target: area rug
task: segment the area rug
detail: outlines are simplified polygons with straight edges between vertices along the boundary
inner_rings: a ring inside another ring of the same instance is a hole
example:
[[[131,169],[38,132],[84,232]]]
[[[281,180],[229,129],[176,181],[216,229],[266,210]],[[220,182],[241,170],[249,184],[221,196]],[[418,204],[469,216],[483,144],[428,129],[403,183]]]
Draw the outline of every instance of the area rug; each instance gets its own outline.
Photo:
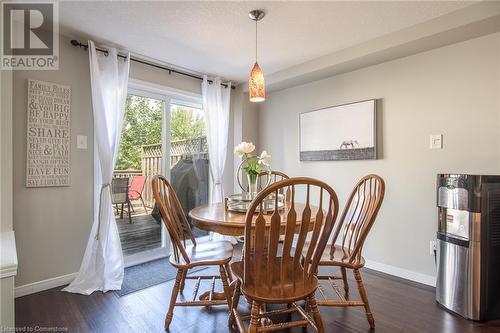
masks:
[[[175,279],[178,270],[169,263],[169,257],[163,258],[137,265],[125,268],[125,272],[121,290],[115,291],[120,297],[143,289],[169,281]],[[200,267],[188,270],[191,273],[206,269],[206,267]]]

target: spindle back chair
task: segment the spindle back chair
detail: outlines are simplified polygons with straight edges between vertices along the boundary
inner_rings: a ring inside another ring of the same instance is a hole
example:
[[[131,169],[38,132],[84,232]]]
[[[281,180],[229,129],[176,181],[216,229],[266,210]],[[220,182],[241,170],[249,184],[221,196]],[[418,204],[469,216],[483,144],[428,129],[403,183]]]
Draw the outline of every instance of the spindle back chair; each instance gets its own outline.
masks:
[[[178,270],[165,321],[165,329],[168,330],[173,317],[174,306],[204,306],[229,304],[231,297],[228,281],[232,279],[228,264],[232,258],[233,250],[232,243],[225,241],[220,241],[198,244],[193,234],[185,214],[172,186],[165,177],[158,175],[152,179],[152,190],[155,201],[158,207],[163,221],[171,239],[173,247],[173,253],[170,257],[170,263]],[[199,266],[219,266],[220,276],[187,276],[188,270]],[[197,280],[191,301],[185,301],[177,302],[178,293],[183,291],[186,279],[193,279]],[[211,279],[211,291],[203,294],[196,300],[201,280]],[[224,299],[216,299],[212,296],[219,293],[214,293],[215,281],[218,277],[222,281],[224,292]]]
[[[259,189],[263,189],[263,188],[269,181],[269,185],[270,185],[284,179],[289,179],[290,177],[284,173],[276,170],[273,170],[269,172],[264,171],[259,173],[257,180]]]
[[[162,176],[155,176],[152,181],[152,191],[157,205],[171,239],[173,247],[173,254],[176,261],[179,262],[182,260],[189,264],[189,257],[186,251],[186,241],[190,241],[194,247],[196,245],[196,241],[181,205],[173,188],[169,182]]]
[[[282,172],[275,170],[273,170],[269,172],[262,171],[264,172],[259,173],[257,180],[258,183],[257,183],[259,191],[263,189],[265,185],[269,183],[269,185],[273,184],[279,181],[290,178],[288,175]],[[287,203],[289,203],[290,191],[290,187],[285,188],[281,189],[280,189],[279,193],[285,195],[285,199]]]
[[[338,201],[335,191],[328,185],[316,179],[304,177],[299,177],[279,181],[262,190],[252,203],[246,215],[244,251],[243,260],[232,264],[232,270],[237,278],[229,321],[230,328],[237,328],[241,331],[246,331],[243,322],[250,318],[248,332],[252,332],[280,330],[293,327],[310,325],[319,332],[325,332],[314,295],[318,284],[316,273],[318,265],[334,226],[338,211]],[[295,311],[302,315],[302,320],[259,327],[259,319],[282,313],[290,313]],[[236,309],[241,292],[252,302],[251,317],[241,316]],[[274,208],[267,227],[263,203],[264,199],[274,193]],[[279,207],[277,196],[280,190],[290,188],[290,200],[284,211]],[[288,304],[288,308],[281,311],[264,312],[264,304]],[[298,211],[296,201],[299,188],[305,191],[305,204],[302,210]],[[306,300],[312,313],[312,317],[295,301]],[[302,254],[310,230],[310,241],[304,256]],[[317,201],[317,208],[311,204],[314,190]],[[284,233],[283,244],[279,245],[280,233]],[[286,224],[283,232],[282,223]],[[300,213],[300,223],[297,217]]]
[[[319,264],[321,266],[335,266],[340,267],[341,272],[341,276],[330,275],[328,276],[317,276],[321,280],[329,280],[331,285],[339,299],[337,300],[328,300],[323,289],[320,285],[319,290],[324,299],[317,302],[321,306],[364,306],[366,315],[371,328],[374,328],[374,319],[370,309],[367,296],[359,270],[365,265],[365,261],[362,255],[362,251],[365,240],[374,223],[384,198],[385,190],[385,181],[378,175],[371,174],[364,177],[357,182],[349,196],[332,239]],[[346,269],[352,270],[357,283],[361,301],[356,301],[348,300],[348,296],[349,290],[346,273]],[[335,284],[335,279],[342,279],[344,286],[344,296]]]

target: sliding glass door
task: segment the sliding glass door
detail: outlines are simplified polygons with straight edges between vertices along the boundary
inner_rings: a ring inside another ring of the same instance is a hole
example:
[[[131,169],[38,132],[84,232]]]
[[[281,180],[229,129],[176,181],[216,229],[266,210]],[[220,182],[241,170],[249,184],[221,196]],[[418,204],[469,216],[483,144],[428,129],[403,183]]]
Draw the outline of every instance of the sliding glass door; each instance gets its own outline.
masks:
[[[162,164],[163,154],[162,149],[164,128],[163,121],[167,107],[167,102],[161,97],[142,91],[130,90],[126,101],[125,116],[123,124],[118,156],[115,168],[113,190],[116,218],[122,246],[124,257],[137,257],[160,252],[166,243],[162,234],[162,225],[154,206],[154,201],[151,189],[151,180],[154,175],[162,173]]]
[[[208,153],[203,109],[201,109],[199,105],[172,98],[170,105],[170,181],[178,197],[184,211],[187,215],[191,209],[208,203],[209,187],[209,168]],[[205,240],[202,237],[208,236],[208,233],[191,225],[194,236],[201,241]]]
[[[154,176],[160,174],[165,176],[171,182],[186,215],[194,207],[208,203],[209,183],[209,169],[207,143],[205,133],[205,125],[199,96],[181,94],[177,92],[164,91],[154,86],[132,84],[127,99],[126,110],[115,173],[114,197],[119,198],[120,183],[123,192],[127,191],[127,198],[122,197],[123,202],[116,201],[115,207],[123,252],[127,266],[168,255],[170,251],[170,241],[155,204],[151,188],[151,181]],[[208,238],[206,233],[193,227],[194,235],[201,241]]]

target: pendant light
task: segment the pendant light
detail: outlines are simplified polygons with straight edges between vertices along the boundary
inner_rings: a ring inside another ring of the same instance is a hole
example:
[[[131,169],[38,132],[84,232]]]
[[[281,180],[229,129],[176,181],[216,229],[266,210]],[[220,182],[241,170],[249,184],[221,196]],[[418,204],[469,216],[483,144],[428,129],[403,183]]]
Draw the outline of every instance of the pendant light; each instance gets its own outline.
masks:
[[[258,23],[266,14],[261,10],[254,10],[249,13],[249,18],[255,21],[255,63],[250,73],[248,82],[249,88],[249,100],[252,102],[261,102],[265,100],[265,87],[264,74],[257,61],[257,27]]]

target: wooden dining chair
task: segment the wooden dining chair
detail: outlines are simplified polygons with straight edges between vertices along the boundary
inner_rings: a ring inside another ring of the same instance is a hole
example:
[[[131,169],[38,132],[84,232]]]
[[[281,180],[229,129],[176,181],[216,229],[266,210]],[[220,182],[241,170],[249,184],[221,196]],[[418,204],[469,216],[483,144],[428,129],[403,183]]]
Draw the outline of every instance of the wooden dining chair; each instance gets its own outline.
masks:
[[[282,172],[276,170],[272,170],[269,172],[264,171],[259,173],[257,180],[259,189],[263,189],[263,188],[269,181],[269,186],[270,185],[284,179],[289,179],[290,177],[286,174]]]
[[[284,179],[289,179],[290,177],[284,173],[279,171],[273,170],[269,171],[263,171],[258,174],[257,179],[257,187],[258,191],[261,191],[268,184],[270,185]],[[247,184],[246,191],[248,191],[248,186]]]
[[[371,328],[375,327],[373,315],[371,312],[365,288],[359,270],[366,264],[362,254],[362,249],[367,236],[375,220],[383,200],[385,191],[385,184],[383,179],[377,175],[370,174],[362,178],[355,186],[349,196],[331,242],[327,247],[320,261],[318,266],[331,267],[335,266],[340,268],[341,276],[332,275],[318,276],[319,280],[328,280],[338,299],[328,299],[322,285],[318,289],[323,299],[318,300],[319,306],[338,306],[342,307],[357,306],[364,307],[367,319]],[[347,279],[347,269],[352,270],[357,284],[361,300],[348,300],[349,289]],[[343,295],[334,281],[342,279],[344,287]]]
[[[266,172],[264,171],[258,174],[257,183],[259,191],[261,191],[269,182],[269,185],[273,184],[279,181],[290,178],[288,175],[280,171],[274,170],[269,171],[271,172]],[[290,195],[290,187],[280,189],[279,193],[285,195],[285,199],[287,203],[289,203]]]
[[[327,243],[338,213],[338,202],[336,194],[330,186],[312,178],[301,177],[282,180],[267,187],[260,192],[250,206],[245,219],[245,238],[243,259],[231,265],[232,272],[236,277],[230,315],[228,324],[231,330],[238,330],[242,332],[254,332],[282,330],[293,327],[310,325],[319,332],[325,332],[314,294],[319,284],[315,274],[319,261]],[[268,218],[271,221],[267,224],[263,207],[263,200],[269,195],[287,187],[291,189],[290,204],[283,210],[278,205],[277,195],[275,195],[274,210]],[[262,320],[279,314],[290,314],[297,311],[301,316],[302,320],[273,324]],[[237,307],[241,293],[252,304],[250,317],[239,314]],[[288,306],[280,310],[266,311],[265,304],[285,304]],[[309,248],[303,261],[302,253],[306,238],[311,229]],[[295,204],[299,190],[305,199],[305,205]],[[296,302],[306,299],[310,313]],[[280,233],[285,235],[283,245],[279,246]],[[317,198],[317,207],[310,204],[313,197]],[[249,318],[249,327],[244,327]]]
[[[231,299],[229,283],[232,279],[229,266],[233,253],[233,245],[227,241],[214,241],[209,243],[197,244],[180,203],[170,183],[163,176],[157,175],[152,179],[152,189],[154,198],[171,239],[173,246],[173,253],[170,257],[170,263],[178,269],[165,321],[165,329],[168,330],[172,319],[175,306],[204,306],[228,304]],[[202,266],[219,266],[220,276],[187,276],[188,270]],[[177,301],[178,294],[183,292],[186,279],[196,279],[192,299],[188,301]],[[205,293],[196,300],[201,280],[211,279],[211,289],[209,293]],[[215,282],[219,277],[222,282],[225,299],[216,299],[214,290]],[[191,242],[190,246],[186,242]]]

